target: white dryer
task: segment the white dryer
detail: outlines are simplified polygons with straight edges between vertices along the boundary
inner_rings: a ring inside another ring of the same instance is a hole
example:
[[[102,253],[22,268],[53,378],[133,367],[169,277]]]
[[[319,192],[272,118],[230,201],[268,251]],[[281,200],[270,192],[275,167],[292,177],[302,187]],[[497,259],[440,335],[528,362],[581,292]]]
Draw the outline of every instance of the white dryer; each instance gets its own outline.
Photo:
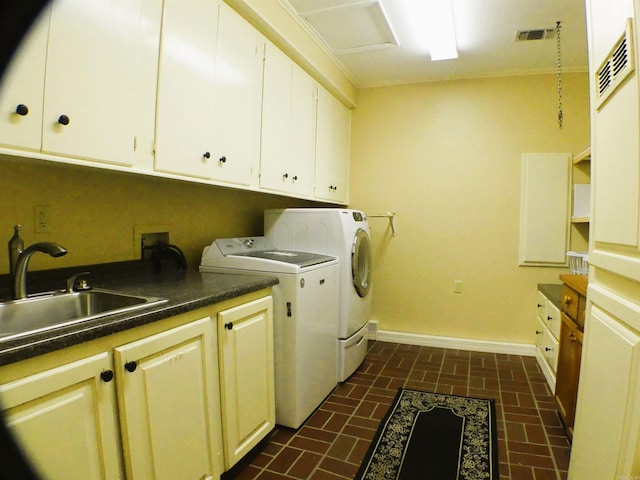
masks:
[[[276,423],[291,428],[298,428],[332,391],[337,383],[335,376],[337,357],[335,342],[339,314],[338,293],[339,277],[337,257],[321,254],[277,249],[263,237],[241,237],[216,240],[204,250],[199,271],[209,272],[260,275],[277,277],[280,284],[273,286],[274,320],[274,338]]]
[[[370,230],[365,213],[357,210],[329,208],[266,209],[264,217],[265,235],[277,248],[307,251],[337,256],[340,261],[340,319],[337,345],[338,355],[337,379],[340,383],[345,380],[359,367],[367,354],[368,326],[372,294],[371,259],[370,255],[371,249]]]

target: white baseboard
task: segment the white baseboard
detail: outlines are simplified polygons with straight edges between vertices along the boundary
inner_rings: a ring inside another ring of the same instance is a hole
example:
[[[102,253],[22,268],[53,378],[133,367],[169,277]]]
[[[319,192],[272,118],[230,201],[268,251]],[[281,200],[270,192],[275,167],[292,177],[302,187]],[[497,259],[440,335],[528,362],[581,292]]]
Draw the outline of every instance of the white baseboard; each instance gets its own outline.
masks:
[[[525,356],[535,356],[535,344],[529,344],[489,341],[469,339],[418,334],[400,332],[377,329],[377,322],[371,321],[369,324],[369,338],[375,340],[396,343],[454,349],[491,353],[520,355]]]

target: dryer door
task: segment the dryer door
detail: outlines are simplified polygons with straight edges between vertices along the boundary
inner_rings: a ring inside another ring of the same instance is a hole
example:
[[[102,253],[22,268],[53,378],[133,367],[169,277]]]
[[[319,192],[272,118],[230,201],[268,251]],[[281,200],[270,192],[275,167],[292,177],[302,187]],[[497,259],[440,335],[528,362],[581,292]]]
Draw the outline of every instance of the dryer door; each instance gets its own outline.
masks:
[[[352,272],[353,284],[359,296],[364,298],[369,292],[371,288],[371,242],[368,233],[362,229],[357,230],[352,247]]]

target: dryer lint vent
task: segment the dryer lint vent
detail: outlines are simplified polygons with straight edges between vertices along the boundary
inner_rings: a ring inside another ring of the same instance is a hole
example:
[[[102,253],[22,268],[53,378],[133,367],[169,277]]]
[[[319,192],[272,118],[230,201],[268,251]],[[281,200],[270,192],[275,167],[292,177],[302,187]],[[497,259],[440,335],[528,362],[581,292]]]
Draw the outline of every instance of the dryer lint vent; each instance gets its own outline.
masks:
[[[552,29],[544,29],[522,30],[516,32],[516,41],[529,41],[538,40],[551,39],[555,37],[555,29],[551,28]]]

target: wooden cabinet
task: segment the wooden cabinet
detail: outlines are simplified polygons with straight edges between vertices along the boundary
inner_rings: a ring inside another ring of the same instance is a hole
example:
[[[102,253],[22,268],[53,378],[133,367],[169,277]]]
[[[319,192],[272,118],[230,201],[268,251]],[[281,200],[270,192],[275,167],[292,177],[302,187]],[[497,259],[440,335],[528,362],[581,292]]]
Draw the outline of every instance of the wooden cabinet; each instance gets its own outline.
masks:
[[[219,158],[215,158],[216,124],[216,107],[214,91],[216,71],[215,61],[218,18],[218,2],[209,0],[166,0],[164,4],[158,82],[158,95],[156,116],[155,169],[159,171],[208,179]]]
[[[0,143],[9,147],[33,150],[64,157],[93,160],[127,166],[150,161],[152,153],[159,30],[160,24],[161,0],[56,0],[45,11],[19,50],[0,93],[1,122],[7,121],[0,134]]]
[[[33,462],[34,466],[43,477],[52,480],[67,480],[71,478],[96,480],[117,479],[124,478],[123,474],[118,433],[115,387],[113,376],[111,356],[107,353],[101,353],[31,375],[0,385],[0,396],[6,422]]]
[[[336,203],[347,204],[349,197],[350,128],[351,124],[351,111],[325,90],[319,87],[318,96],[315,179],[315,189],[314,194],[315,198]]]
[[[536,345],[536,350],[535,355],[552,393],[556,390],[556,375],[558,360],[560,329],[560,311],[552,299],[552,294],[557,292],[561,287],[558,285],[545,285],[540,287],[545,289],[548,292],[549,298],[540,289],[537,293],[537,318],[535,323]],[[559,299],[559,291],[557,296]]]
[[[206,478],[218,478],[221,473],[221,443],[219,419],[219,395],[214,346],[214,332],[210,316],[114,349],[115,363],[125,465],[128,479],[147,478],[172,480],[179,478],[201,479]]]
[[[561,418],[562,418],[569,437],[573,438],[573,430],[579,380],[583,338],[583,333],[578,329],[576,323],[563,312],[562,319],[558,364],[557,380],[555,392],[555,396]]]
[[[6,420],[34,463],[47,479],[177,479],[218,479],[226,466],[230,468],[273,429],[275,422],[272,297],[266,290],[200,309],[0,368],[0,399]]]
[[[569,244],[569,192],[570,154],[523,154],[521,164],[521,185],[519,265],[567,266],[566,254]]]
[[[166,0],[164,6],[158,89],[155,170],[244,186],[256,185],[258,176],[262,79],[262,36],[223,2],[204,0]]]
[[[265,59],[263,92],[260,188],[302,196],[312,196],[314,165],[316,153],[316,102],[317,88],[314,81],[280,50],[268,41],[265,50]]]
[[[145,43],[145,28],[154,23],[153,31],[159,30],[161,0],[57,0],[53,2],[48,42],[44,96],[42,147],[43,152],[133,166],[138,145],[153,134],[153,103],[148,100],[154,94],[158,42]],[[150,76],[146,75],[148,65],[152,68]]]
[[[41,149],[42,129],[42,112],[46,58],[46,51],[48,38],[50,17],[50,6],[44,9],[40,17],[34,24],[24,39],[20,47],[16,52],[4,75],[0,84],[0,145],[38,151]]]
[[[273,310],[271,297],[267,297],[218,313],[219,356],[222,397],[222,419],[225,454],[225,469],[229,469],[263,439],[275,426],[274,362],[273,339]]]
[[[580,368],[582,351],[584,319],[579,319],[583,315],[587,285],[587,277],[580,275],[562,275],[561,278],[565,283],[562,290],[561,312],[561,320],[557,374],[555,396],[559,411],[569,438],[573,437],[574,424],[580,373]]]
[[[570,480],[589,478],[632,478],[640,476],[640,386],[638,382],[640,359],[640,220],[640,125],[638,57],[638,18],[640,11],[640,0],[586,0],[591,92],[591,136],[592,200],[589,239],[589,282],[585,312],[584,340],[569,475]],[[612,63],[612,52],[623,62],[617,64],[610,83],[602,81]]]
[[[216,72],[213,92],[215,106],[212,115],[215,121],[215,130],[211,133],[214,139],[212,155],[213,159],[211,177],[215,180],[236,184],[257,186],[259,169],[264,41],[262,35],[224,2],[220,1],[216,48]]]

